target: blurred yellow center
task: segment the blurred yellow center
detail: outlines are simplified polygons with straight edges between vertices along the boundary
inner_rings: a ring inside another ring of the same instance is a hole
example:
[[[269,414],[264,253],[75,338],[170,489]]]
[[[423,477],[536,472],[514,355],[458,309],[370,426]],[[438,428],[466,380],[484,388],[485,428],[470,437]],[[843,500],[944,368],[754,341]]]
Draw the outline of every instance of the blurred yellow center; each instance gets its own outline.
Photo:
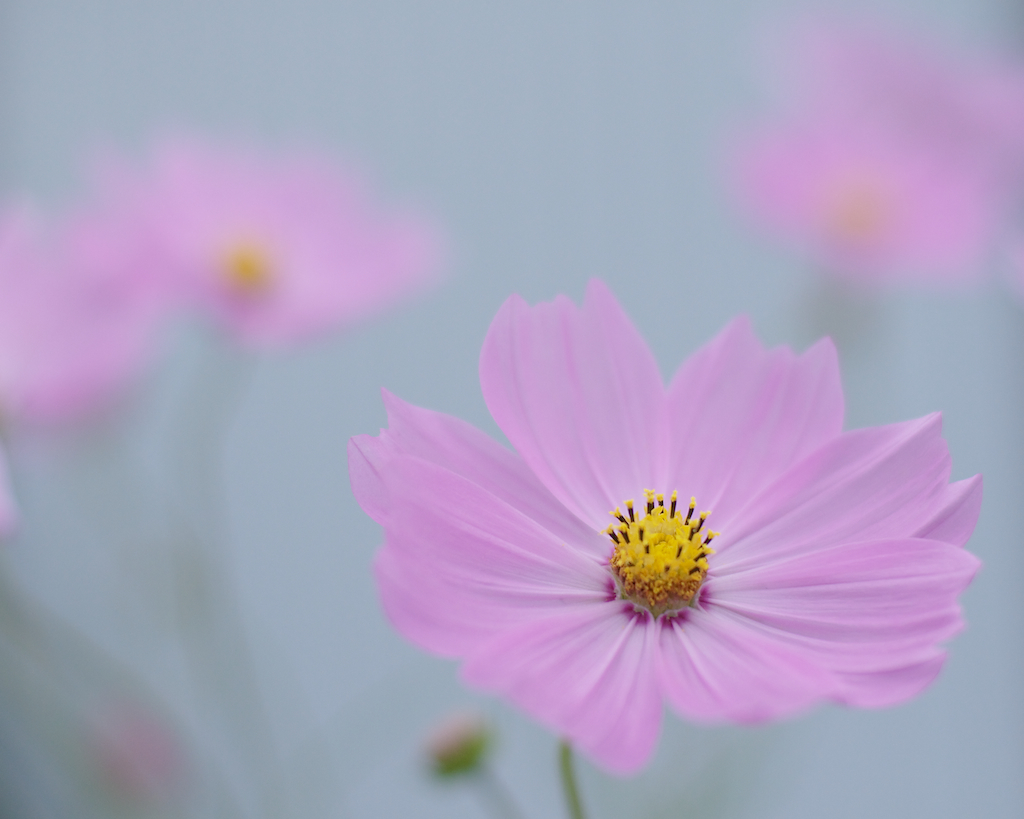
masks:
[[[692,603],[706,576],[708,569],[707,557],[715,552],[708,546],[719,533],[704,529],[705,521],[710,513],[706,511],[694,516],[696,500],[692,497],[688,509],[677,510],[677,492],[672,493],[669,506],[665,506],[664,496],[645,489],[646,509],[642,517],[636,511],[632,500],[626,501],[626,514],[616,508],[611,514],[617,521],[605,531],[615,545],[610,563],[620,597],[646,609],[655,617],[681,610]]]
[[[255,244],[241,243],[231,248],[223,257],[223,272],[228,283],[234,290],[246,295],[256,295],[265,292],[273,282],[273,272],[269,257],[263,248]]]
[[[886,229],[891,219],[891,207],[884,189],[881,185],[870,180],[856,180],[849,180],[834,191],[825,206],[826,218],[829,230],[839,239],[851,243],[864,243],[878,238]]]

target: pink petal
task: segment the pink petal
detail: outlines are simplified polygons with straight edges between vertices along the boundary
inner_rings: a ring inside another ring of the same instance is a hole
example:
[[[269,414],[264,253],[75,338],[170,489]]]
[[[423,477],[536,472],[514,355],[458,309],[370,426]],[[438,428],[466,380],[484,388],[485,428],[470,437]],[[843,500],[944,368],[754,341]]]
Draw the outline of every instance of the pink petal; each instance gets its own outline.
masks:
[[[939,540],[961,546],[965,545],[973,532],[980,514],[982,499],[982,475],[977,475],[971,478],[951,484],[946,488],[944,500],[936,510],[933,518],[919,528],[913,535],[917,537]]]
[[[919,420],[847,432],[799,463],[755,497],[717,541],[712,573],[717,576],[756,567],[768,561],[846,542],[917,535],[970,500],[950,524],[962,530],[975,496],[967,492],[967,500],[949,489],[950,457],[941,433],[941,417],[937,414]]]
[[[531,307],[515,295],[505,303],[493,321],[481,352],[480,379],[488,408],[517,451],[542,482],[570,510],[597,530],[607,527],[611,509],[657,485],[664,473],[666,432],[663,383],[653,356],[610,292],[598,281],[590,282],[583,307],[578,309],[565,297]]]
[[[612,595],[611,577],[599,558],[569,546],[520,511],[465,478],[427,461],[401,455],[379,460],[375,477],[383,494],[403,499],[387,509],[381,520],[386,530],[386,544],[375,565],[384,606],[397,629],[427,649],[446,655],[459,655],[497,631],[580,605],[608,601]]]
[[[935,661],[942,655],[937,645],[963,628],[957,597],[972,579],[980,564],[977,558],[956,545],[927,539],[901,538],[839,545],[764,564],[748,571],[708,579],[705,588],[710,608],[739,615],[750,628],[770,637],[789,650],[803,651],[808,659],[840,675],[844,682],[840,700],[857,705],[893,704],[917,692],[934,676]],[[902,681],[897,687],[892,684],[894,675]]]
[[[660,633],[658,673],[662,691],[675,710],[686,718],[700,722],[732,721],[750,723],[792,715],[825,697],[837,694],[840,686],[835,676],[808,656],[746,626],[724,612],[691,609],[682,616],[665,621]]]
[[[662,709],[656,674],[657,627],[648,616],[635,614],[622,604],[610,603],[574,610],[504,633],[469,657],[461,674],[467,683],[505,696],[556,732],[565,736],[604,767],[618,773],[632,773],[642,766],[651,755],[659,734]]]
[[[844,402],[835,350],[830,340],[825,338],[799,357],[787,348],[763,349],[746,318],[738,318],[685,363],[669,387],[669,407],[672,436],[670,477],[664,491],[678,490],[683,497],[696,496],[701,509],[712,508],[715,527],[727,526],[735,514],[752,496],[797,461],[840,434],[843,422]]]
[[[447,415],[416,407],[383,390],[389,425],[380,438],[396,451],[434,463],[464,477],[514,507],[526,513],[530,518],[569,545],[586,549],[604,559],[610,552],[608,540],[583,523],[560,503],[536,477],[519,455],[502,446],[481,431],[459,419]]]
[[[841,702],[865,708],[881,708],[903,703],[917,695],[932,683],[941,671],[946,659],[946,651],[936,650],[913,664],[900,665],[893,668],[861,673],[847,672],[840,675],[844,682],[846,691]]]

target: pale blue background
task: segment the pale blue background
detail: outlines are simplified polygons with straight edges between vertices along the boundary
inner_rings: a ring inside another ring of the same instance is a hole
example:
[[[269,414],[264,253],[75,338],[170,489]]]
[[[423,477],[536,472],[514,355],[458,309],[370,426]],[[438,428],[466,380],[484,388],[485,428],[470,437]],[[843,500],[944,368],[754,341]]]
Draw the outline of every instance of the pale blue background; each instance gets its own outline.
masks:
[[[379,611],[368,569],[380,531],[359,510],[348,489],[345,442],[382,426],[381,385],[416,403],[456,414],[496,434],[479,392],[475,361],[490,318],[509,292],[537,301],[564,292],[578,299],[591,275],[607,279],[654,348],[666,374],[736,312],[748,312],[765,340],[803,345],[838,321],[800,261],[747,229],[723,196],[720,146],[736,123],[754,120],[760,97],[754,74],[758,28],[814,4],[741,0],[494,3],[408,0],[251,2],[6,0],[0,8],[0,175],[5,195],[28,193],[53,206],[73,191],[86,149],[111,145],[136,151],[163,126],[321,146],[358,159],[387,190],[433,210],[449,232],[452,261],[447,285],[380,318],[324,342],[266,357],[255,365],[225,450],[231,565],[279,749],[292,816],[479,816],[481,810],[466,792],[435,786],[423,773],[416,746],[430,722],[472,698],[458,686],[452,664],[423,655],[392,632]],[[986,566],[964,599],[968,623],[939,682],[912,705],[877,713],[824,707],[804,719],[767,729],[695,730],[669,715],[659,752],[645,776],[622,783],[586,766],[582,783],[594,816],[728,816],[754,819],[1024,816],[1024,563],[1021,552],[1024,434],[1024,311],[995,283],[975,293],[901,293],[863,310],[841,341],[850,425],[890,422],[942,408],[957,477],[985,472],[985,508],[972,546]],[[28,443],[17,452],[28,525],[10,557],[24,585],[138,670],[168,700],[245,794],[256,792],[250,771],[231,768],[238,749],[201,715],[172,653],[162,648],[161,565],[137,535],[139,511],[117,490],[116,472],[94,444]],[[132,429],[113,443],[157,475],[196,361],[213,348],[200,330],[168,338],[165,360],[127,416]],[[1024,22],[1006,0],[880,1],[871,5],[952,43],[1012,52]],[[561,815],[550,736],[516,713],[481,698],[504,732],[496,766],[535,817]],[[196,815],[216,812],[199,798]]]

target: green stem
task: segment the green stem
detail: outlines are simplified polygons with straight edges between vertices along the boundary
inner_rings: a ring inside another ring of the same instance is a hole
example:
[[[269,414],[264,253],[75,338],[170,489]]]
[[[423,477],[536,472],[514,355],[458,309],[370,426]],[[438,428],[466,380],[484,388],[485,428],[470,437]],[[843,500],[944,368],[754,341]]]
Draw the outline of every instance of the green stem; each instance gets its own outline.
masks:
[[[586,819],[581,800],[574,770],[572,746],[566,741],[562,740],[559,747],[559,764],[562,784],[568,806],[570,819]]]

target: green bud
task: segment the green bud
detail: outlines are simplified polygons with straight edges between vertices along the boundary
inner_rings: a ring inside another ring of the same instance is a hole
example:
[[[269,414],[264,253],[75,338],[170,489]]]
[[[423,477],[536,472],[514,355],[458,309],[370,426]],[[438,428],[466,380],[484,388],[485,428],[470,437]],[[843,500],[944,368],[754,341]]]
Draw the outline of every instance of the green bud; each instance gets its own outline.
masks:
[[[425,747],[433,773],[442,779],[475,772],[482,764],[491,745],[492,735],[486,720],[477,712],[458,712],[449,716],[433,729],[426,740]]]

